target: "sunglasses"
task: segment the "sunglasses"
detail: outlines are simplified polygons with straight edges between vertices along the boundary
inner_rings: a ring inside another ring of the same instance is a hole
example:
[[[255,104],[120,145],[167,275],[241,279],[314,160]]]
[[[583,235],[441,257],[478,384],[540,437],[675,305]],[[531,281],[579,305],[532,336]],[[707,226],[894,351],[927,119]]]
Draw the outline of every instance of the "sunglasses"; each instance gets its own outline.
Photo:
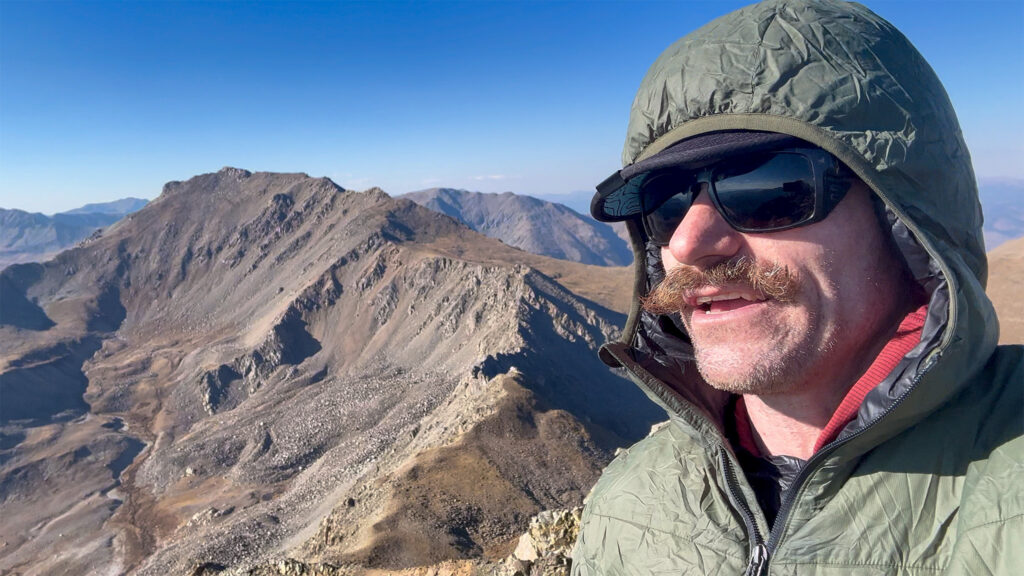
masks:
[[[856,176],[831,154],[819,149],[792,148],[723,161],[698,171],[677,169],[658,170],[641,174],[631,179],[630,184],[638,188],[643,227],[651,242],[658,246],[667,246],[674,232],[700,193],[707,192],[717,210],[728,224],[737,231],[748,233],[774,232],[811,224],[823,220],[845,195]]]

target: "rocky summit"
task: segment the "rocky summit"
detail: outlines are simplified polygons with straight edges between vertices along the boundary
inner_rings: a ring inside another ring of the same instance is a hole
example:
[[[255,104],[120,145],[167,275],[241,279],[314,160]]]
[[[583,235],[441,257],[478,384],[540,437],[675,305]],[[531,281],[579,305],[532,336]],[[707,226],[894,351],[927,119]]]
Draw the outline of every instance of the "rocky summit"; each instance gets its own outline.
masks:
[[[349,573],[407,570],[467,561],[500,564],[513,553],[533,518],[544,511],[577,507],[616,448],[637,440],[663,415],[629,383],[610,373],[596,358],[596,347],[614,336],[625,319],[616,307],[630,283],[628,269],[590,266],[529,254],[477,233],[451,218],[375,189],[348,192],[325,178],[229,169],[166,185],[161,196],[120,223],[43,264],[15,264],[0,272],[0,526],[0,572],[23,574],[165,574],[262,573],[272,567],[319,566]]]

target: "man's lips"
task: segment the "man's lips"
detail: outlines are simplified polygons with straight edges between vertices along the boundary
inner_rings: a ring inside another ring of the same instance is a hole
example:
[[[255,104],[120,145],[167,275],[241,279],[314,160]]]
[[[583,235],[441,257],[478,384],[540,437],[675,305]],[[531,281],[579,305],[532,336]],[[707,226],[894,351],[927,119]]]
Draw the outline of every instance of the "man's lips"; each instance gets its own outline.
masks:
[[[764,296],[753,291],[715,290],[703,290],[685,296],[686,305],[695,311],[702,311],[706,314],[724,313],[767,300]]]

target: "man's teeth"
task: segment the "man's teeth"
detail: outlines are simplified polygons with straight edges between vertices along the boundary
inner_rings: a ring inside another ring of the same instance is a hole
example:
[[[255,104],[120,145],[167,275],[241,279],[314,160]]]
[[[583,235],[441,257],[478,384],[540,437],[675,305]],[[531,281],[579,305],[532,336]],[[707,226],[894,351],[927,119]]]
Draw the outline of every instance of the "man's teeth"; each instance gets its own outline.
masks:
[[[750,297],[746,295],[738,293],[725,293],[712,296],[701,296],[696,298],[696,304],[703,306],[715,301],[742,299],[749,301],[756,302],[763,301],[765,298]]]

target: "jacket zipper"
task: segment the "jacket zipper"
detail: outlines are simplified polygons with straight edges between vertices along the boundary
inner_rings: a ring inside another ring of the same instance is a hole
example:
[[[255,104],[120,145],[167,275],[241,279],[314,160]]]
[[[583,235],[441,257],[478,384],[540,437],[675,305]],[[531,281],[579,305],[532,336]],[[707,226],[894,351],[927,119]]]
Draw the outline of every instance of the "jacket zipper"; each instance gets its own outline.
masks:
[[[811,457],[801,469],[789,490],[787,490],[775,520],[770,530],[765,552],[764,564],[766,567],[771,555],[777,548],[788,521],[788,517],[796,500],[797,495],[811,473],[816,467],[818,463],[826,458],[839,446],[853,440],[864,433],[893,410],[899,406],[936,362],[937,353],[930,361],[928,367],[922,367],[911,383],[907,390],[884,412],[855,433],[842,440],[835,440],[825,446]]]
[[[750,557],[748,565],[742,576],[765,576],[770,555],[770,549],[766,545],[749,505],[740,490],[735,470],[729,458],[725,438],[719,436],[718,441],[721,465],[727,489],[733,501],[739,509],[744,523],[751,540]],[[630,359],[623,358],[614,352],[610,351],[622,368],[634,375],[638,385],[648,388],[655,396],[662,397],[659,393],[651,387],[645,375],[655,383],[659,382],[641,366]],[[671,407],[669,402],[665,401],[664,407],[679,416],[684,416],[679,410]]]
[[[736,474],[723,448],[721,454],[721,460],[728,489],[733,499],[737,503],[752,540],[751,553],[744,576],[766,576],[769,562],[778,545],[796,499],[796,495],[818,463],[825,458],[837,447],[857,437],[876,423],[889,412],[899,406],[929,369],[922,369],[906,392],[894,401],[888,410],[854,434],[840,441],[836,440],[825,446],[810,458],[801,469],[789,490],[787,490],[779,511],[769,533],[768,543],[764,542],[749,506],[739,490]]]
[[[763,543],[756,546],[749,562],[747,569],[743,576],[765,576],[769,555],[767,548]]]
[[[768,551],[751,509],[739,490],[737,477],[734,469],[726,453],[726,448],[722,446],[720,454],[721,464],[726,481],[726,485],[733,500],[739,508],[748,532],[751,538],[751,554],[744,576],[762,576],[768,560]]]

